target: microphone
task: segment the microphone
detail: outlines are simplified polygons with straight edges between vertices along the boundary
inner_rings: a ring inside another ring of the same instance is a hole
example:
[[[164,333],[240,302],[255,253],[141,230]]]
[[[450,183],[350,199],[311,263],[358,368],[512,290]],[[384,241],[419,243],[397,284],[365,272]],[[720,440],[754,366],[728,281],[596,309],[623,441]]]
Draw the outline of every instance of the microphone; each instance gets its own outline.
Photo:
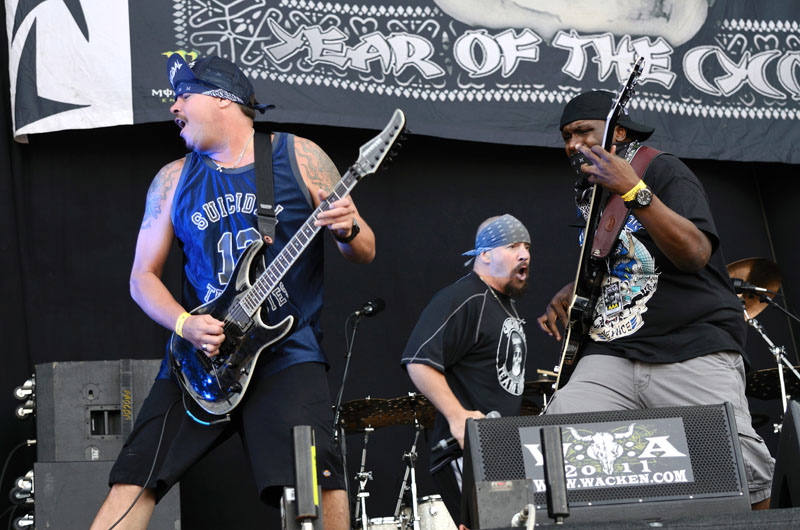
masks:
[[[385,301],[381,298],[377,298],[375,299],[364,303],[361,308],[352,313],[352,316],[360,317],[364,316],[369,317],[375,316],[385,308]]]
[[[774,292],[767,289],[749,283],[745,281],[738,278],[732,278],[734,290],[737,294],[775,294]]]
[[[442,439],[433,446],[432,447],[432,452],[439,452],[444,450],[448,450],[458,446],[458,442],[455,438],[451,436],[450,438]],[[500,418],[501,414],[496,411],[491,411],[486,414],[485,418]]]

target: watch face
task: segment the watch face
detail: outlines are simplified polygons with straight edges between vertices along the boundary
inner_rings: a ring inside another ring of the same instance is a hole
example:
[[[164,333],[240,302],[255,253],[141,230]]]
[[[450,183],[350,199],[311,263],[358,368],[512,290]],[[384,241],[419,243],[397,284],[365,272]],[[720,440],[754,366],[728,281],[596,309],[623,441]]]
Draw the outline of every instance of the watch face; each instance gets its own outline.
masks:
[[[652,199],[652,191],[648,188],[643,188],[637,192],[635,200],[640,206],[646,206],[650,204]]]

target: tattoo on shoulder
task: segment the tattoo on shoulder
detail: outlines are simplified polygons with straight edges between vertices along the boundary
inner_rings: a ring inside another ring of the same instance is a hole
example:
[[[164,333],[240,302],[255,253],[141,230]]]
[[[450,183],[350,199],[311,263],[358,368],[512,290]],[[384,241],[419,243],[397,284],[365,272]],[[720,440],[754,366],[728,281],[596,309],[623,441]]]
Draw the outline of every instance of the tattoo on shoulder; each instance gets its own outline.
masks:
[[[336,167],[332,161],[322,149],[312,142],[308,140],[296,137],[295,142],[295,152],[298,164],[302,174],[314,184],[328,192],[332,190],[341,177]]]
[[[164,206],[169,193],[176,185],[181,173],[183,167],[182,160],[178,160],[166,165],[158,173],[153,180],[148,190],[146,201],[144,217],[142,222],[141,229],[146,229],[152,227],[152,222],[164,213]]]

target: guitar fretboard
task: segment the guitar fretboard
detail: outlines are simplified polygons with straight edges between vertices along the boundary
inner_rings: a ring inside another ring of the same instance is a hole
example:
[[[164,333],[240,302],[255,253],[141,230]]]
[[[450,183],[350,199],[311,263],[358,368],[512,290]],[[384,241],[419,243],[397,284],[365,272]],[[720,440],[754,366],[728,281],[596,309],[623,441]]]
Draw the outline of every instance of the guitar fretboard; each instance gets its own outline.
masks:
[[[269,295],[276,287],[301,254],[306,249],[321,227],[314,225],[320,213],[329,209],[332,203],[348,195],[359,181],[352,170],[348,170],[326,199],[322,201],[293,237],[272,261],[261,276],[257,279],[249,290],[240,299],[238,303],[248,316],[252,317]]]

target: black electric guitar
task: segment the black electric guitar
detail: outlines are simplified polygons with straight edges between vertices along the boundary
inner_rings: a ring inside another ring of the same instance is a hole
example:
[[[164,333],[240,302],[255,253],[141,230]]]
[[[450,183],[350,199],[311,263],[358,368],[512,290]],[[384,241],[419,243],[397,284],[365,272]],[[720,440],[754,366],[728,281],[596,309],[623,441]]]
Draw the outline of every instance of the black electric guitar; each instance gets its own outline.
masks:
[[[589,208],[571,301],[568,311],[568,320],[562,339],[561,359],[557,371],[557,378],[553,388],[557,389],[566,384],[576,365],[585,339],[591,326],[603,279],[606,272],[605,258],[613,246],[605,245],[603,252],[595,246],[595,239],[609,196],[597,184],[591,185]],[[634,91],[635,86],[642,71],[643,58],[639,58],[634,65],[627,81],[621,88],[607,116],[605,124],[602,145],[606,151],[611,151],[615,127]],[[626,208],[621,215],[617,212],[615,221],[616,230],[613,236],[615,241],[624,224],[627,213]]]
[[[248,387],[257,361],[261,352],[287,335],[292,329],[295,317],[289,316],[272,327],[261,319],[261,306],[321,228],[314,225],[318,214],[329,209],[331,203],[348,195],[360,179],[375,172],[387,156],[405,128],[405,114],[398,108],[382,132],[360,148],[358,160],[342,177],[328,197],[318,206],[297,232],[260,275],[251,283],[251,267],[266,248],[261,240],[254,241],[245,251],[237,263],[230,280],[219,297],[190,311],[192,315],[208,314],[224,322],[225,339],[220,348],[219,354],[211,358],[188,341],[173,333],[169,343],[169,349],[178,378],[184,390],[198,405],[211,414],[222,415],[229,413],[240,403]]]

